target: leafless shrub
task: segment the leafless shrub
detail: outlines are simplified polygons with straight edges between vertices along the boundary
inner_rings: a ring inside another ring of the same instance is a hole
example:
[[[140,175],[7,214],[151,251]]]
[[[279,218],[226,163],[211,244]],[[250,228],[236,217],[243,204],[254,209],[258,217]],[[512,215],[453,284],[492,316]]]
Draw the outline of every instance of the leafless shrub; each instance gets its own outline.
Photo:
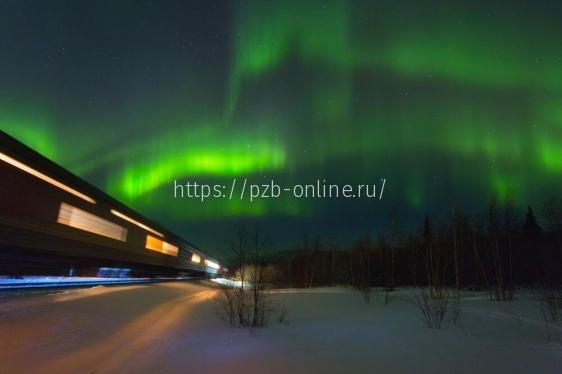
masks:
[[[236,292],[235,288],[225,285],[221,285],[218,300],[220,306],[219,317],[229,325],[233,326],[237,325],[237,313]]]
[[[226,285],[220,286],[220,291],[218,301],[220,308],[219,318],[231,326],[256,328],[266,326],[270,316],[277,311],[277,306],[270,301],[269,294],[266,292],[267,288],[258,278],[254,278],[255,275],[253,271],[260,272],[262,271],[254,269],[251,274],[247,279],[245,285],[230,286]]]
[[[384,304],[387,305],[391,303],[393,299],[393,294],[394,288],[390,289],[392,288],[387,287],[386,289],[385,287],[385,297]]]
[[[237,232],[236,240],[232,241],[230,245],[238,270],[233,274],[240,284],[236,286],[222,286],[219,299],[222,313],[219,317],[232,326],[245,327],[252,329],[265,326],[271,314],[275,311],[275,307],[270,301],[267,291],[270,286],[272,267],[267,267],[265,253],[271,242],[265,237],[259,227],[250,232],[240,226]]]
[[[219,296],[217,299],[218,307],[218,317],[229,325],[231,326],[242,327],[248,326],[251,320],[251,302],[248,291],[246,287],[230,285],[219,285]]]
[[[539,299],[541,311],[543,318],[547,340],[562,344],[562,338],[559,325],[562,312],[562,289],[558,288],[544,288],[539,291],[538,299]]]
[[[366,303],[370,303],[372,290],[370,286],[365,286],[363,287],[357,287],[357,289],[360,293],[363,299]]]
[[[280,304],[277,309],[277,322],[280,324],[288,325],[289,323],[288,314],[288,310],[286,305],[284,304]]]
[[[560,327],[558,327],[556,322],[552,322],[549,317],[546,309],[541,307],[546,336],[548,341],[558,343],[562,345],[562,336],[560,332]]]
[[[539,300],[541,304],[541,308],[546,316],[548,316],[551,322],[559,322],[562,315],[562,289],[545,289],[540,290],[539,296]]]
[[[449,297],[448,293],[442,292],[432,295],[431,292],[426,289],[422,289],[420,294],[416,298],[416,304],[422,314],[423,320],[426,326],[432,329],[440,329],[446,315],[449,302]]]
[[[462,309],[461,308],[461,301],[460,297],[456,291],[452,302],[449,314],[449,320],[452,325],[458,325],[460,321]]]

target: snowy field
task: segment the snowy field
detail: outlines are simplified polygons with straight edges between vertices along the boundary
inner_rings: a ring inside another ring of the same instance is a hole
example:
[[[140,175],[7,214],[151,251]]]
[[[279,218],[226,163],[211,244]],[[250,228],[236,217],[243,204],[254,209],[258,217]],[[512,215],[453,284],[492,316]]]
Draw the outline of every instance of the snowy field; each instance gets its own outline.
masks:
[[[490,302],[481,294],[466,295],[463,299],[460,325],[445,324],[440,331],[425,328],[413,299],[413,290],[397,291],[391,305],[383,305],[383,297],[374,296],[370,304],[366,304],[357,292],[347,289],[284,290],[275,293],[271,298],[286,306],[288,321],[280,323],[273,317],[270,326],[251,334],[248,330],[227,327],[217,316],[218,309],[215,299],[218,291],[208,285],[184,282],[91,288],[58,293],[0,298],[0,373],[31,372],[86,373],[306,373],[562,373],[562,345],[547,341],[539,307],[530,295],[521,295],[517,301],[506,303]]]

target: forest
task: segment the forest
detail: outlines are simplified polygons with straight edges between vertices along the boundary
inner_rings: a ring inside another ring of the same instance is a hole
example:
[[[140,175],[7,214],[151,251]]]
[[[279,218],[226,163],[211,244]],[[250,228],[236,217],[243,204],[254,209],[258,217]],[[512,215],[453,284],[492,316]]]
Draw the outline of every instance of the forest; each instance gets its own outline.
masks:
[[[396,217],[391,218],[386,226],[376,236],[364,235],[349,243],[343,244],[320,237],[303,236],[302,242],[298,246],[282,251],[271,251],[273,240],[266,238],[265,229],[250,230],[239,226],[237,235],[238,241],[230,242],[231,252],[239,255],[245,242],[251,243],[245,237],[258,236],[261,243],[258,254],[250,249],[246,252],[256,254],[253,258],[263,267],[270,285],[276,288],[304,288],[330,286],[350,286],[367,291],[378,286],[390,292],[396,287],[410,286],[424,288],[435,291],[446,288],[456,293],[469,289],[489,292],[491,299],[504,301],[513,299],[515,290],[520,287],[558,288],[562,283],[562,200],[553,198],[543,202],[537,215],[530,205],[525,212],[515,208],[512,198],[501,203],[491,200],[481,215],[469,215],[454,209],[444,219],[436,220],[428,215],[413,229],[403,229]],[[240,273],[239,269],[245,267],[236,254],[231,260],[231,271]]]

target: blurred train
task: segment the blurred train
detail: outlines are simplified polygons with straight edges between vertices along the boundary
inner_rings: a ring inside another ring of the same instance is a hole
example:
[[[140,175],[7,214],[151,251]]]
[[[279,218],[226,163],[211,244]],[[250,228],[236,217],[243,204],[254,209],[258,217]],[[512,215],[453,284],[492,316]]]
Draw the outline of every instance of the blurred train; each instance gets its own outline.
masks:
[[[222,271],[218,262],[203,253],[195,246],[156,223],[151,221],[8,135],[0,130],[0,275],[117,276],[137,277],[216,276]]]

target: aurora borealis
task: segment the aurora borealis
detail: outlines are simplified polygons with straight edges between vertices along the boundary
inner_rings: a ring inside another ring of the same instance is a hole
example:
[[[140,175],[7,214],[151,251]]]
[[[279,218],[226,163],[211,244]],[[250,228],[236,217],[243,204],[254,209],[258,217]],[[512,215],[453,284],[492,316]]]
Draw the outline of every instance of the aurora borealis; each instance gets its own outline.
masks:
[[[489,199],[512,196],[519,207],[540,203],[544,198],[561,193],[562,170],[562,6],[553,2],[466,1],[462,2],[324,1],[94,2],[30,2],[10,0],[0,3],[0,128],[120,200],[212,252],[219,252],[236,221],[259,222],[287,243],[302,236],[302,232],[344,238],[379,230],[392,210],[397,210],[405,223],[421,221],[423,213],[446,214],[454,204],[467,210],[484,208]],[[335,183],[375,183],[383,177],[389,180],[383,201],[278,199],[249,201],[229,200],[173,200],[171,185],[174,179],[228,184],[236,176],[259,182],[272,178],[287,185],[325,179]]]

